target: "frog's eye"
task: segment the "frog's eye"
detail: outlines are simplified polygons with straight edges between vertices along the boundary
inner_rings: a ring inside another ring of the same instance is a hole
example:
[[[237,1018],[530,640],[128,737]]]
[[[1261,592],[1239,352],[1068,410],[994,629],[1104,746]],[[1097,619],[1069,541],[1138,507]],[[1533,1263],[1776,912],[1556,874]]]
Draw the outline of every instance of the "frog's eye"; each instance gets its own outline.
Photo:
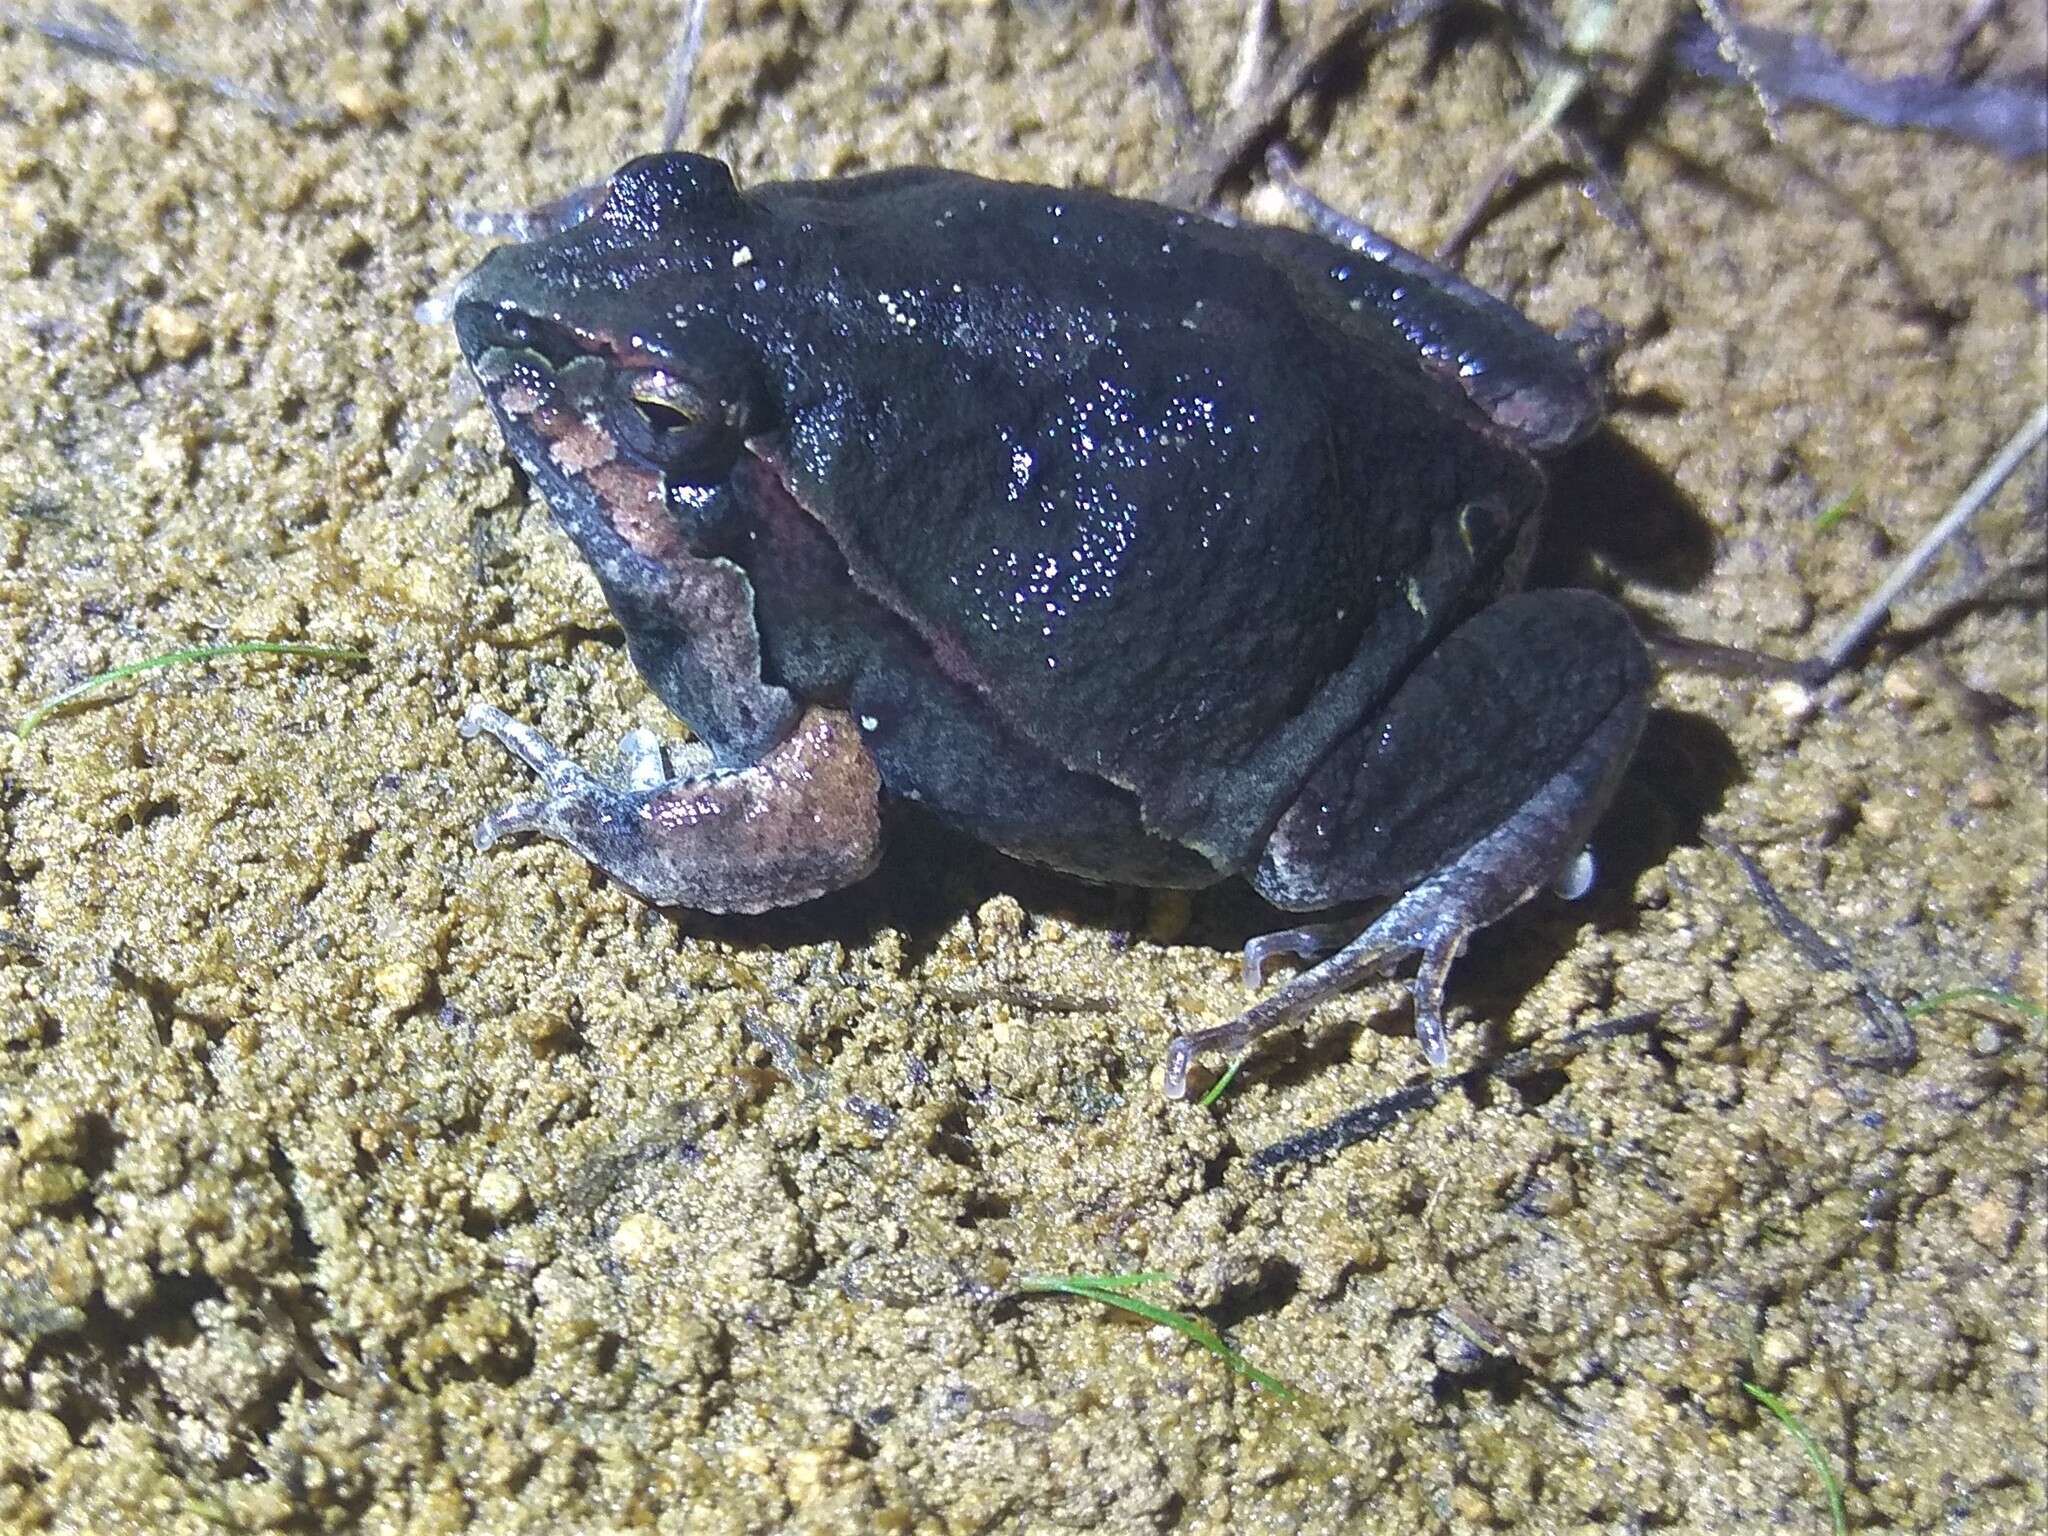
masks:
[[[707,396],[694,384],[664,369],[651,368],[615,374],[612,421],[617,445],[675,483],[708,484],[722,479],[740,449],[735,410],[714,396]]]
[[[691,414],[665,401],[644,394],[634,394],[634,402],[649,427],[658,434],[687,429],[696,425],[696,418]]]
[[[648,426],[658,437],[669,432],[687,430],[698,425],[702,419],[697,398],[670,375],[655,371],[641,375],[633,381],[629,395]]]

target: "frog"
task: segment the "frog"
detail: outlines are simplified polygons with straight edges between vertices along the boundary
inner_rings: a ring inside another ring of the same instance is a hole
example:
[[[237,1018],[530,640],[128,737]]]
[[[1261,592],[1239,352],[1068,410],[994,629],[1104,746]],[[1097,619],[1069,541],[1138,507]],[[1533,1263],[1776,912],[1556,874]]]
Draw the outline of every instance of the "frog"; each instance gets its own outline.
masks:
[[[1095,189],[1009,182],[928,166],[741,186],[718,158],[671,151],[630,160],[552,229],[490,250],[453,294],[455,337],[510,452],[597,579],[638,675],[690,734],[681,747],[629,732],[615,772],[590,769],[493,704],[472,705],[461,734],[493,738],[539,777],[540,794],[485,818],[478,846],[528,832],[561,843],[653,905],[738,915],[800,904],[863,881],[882,858],[884,803],[906,802],[1001,853],[1094,883],[1192,890],[1239,878],[1282,913],[1339,915],[1254,938],[1243,951],[1248,984],[1281,955],[1311,963],[1228,1022],[1171,1039],[1161,1080],[1179,1098],[1198,1055],[1234,1051],[1361,978],[1414,959],[1414,1030],[1432,1068],[1448,1065],[1447,978],[1471,936],[1584,868],[1584,847],[1628,764],[1647,712],[1652,668],[1627,611],[1605,594],[1524,584],[1546,501],[1543,460],[1587,435],[1602,417],[1602,384],[1578,352],[1509,305],[1385,241],[1226,220]]]

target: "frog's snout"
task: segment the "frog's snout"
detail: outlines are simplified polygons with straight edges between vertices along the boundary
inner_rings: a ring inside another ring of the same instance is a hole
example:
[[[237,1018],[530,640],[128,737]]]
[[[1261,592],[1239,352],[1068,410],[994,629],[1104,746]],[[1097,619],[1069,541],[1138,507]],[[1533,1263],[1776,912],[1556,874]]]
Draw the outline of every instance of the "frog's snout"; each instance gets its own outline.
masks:
[[[530,354],[556,369],[567,364],[585,350],[560,326],[534,316],[512,303],[472,297],[467,283],[455,296],[453,323],[462,352],[473,368],[492,352],[513,351]]]

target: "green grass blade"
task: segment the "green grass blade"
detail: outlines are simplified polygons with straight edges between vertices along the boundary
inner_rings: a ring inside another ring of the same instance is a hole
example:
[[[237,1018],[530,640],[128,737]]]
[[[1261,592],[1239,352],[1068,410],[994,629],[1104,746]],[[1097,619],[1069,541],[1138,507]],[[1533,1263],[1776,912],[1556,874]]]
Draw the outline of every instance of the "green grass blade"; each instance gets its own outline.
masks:
[[[1088,1288],[1115,1291],[1128,1291],[1142,1286],[1166,1283],[1171,1277],[1164,1272],[1112,1272],[1108,1273],[1084,1273],[1055,1277],[1029,1277],[1033,1279],[1055,1278]]]
[[[1811,532],[1816,535],[1826,533],[1846,518],[1859,509],[1865,497],[1865,487],[1860,482],[1820,512],[1811,526]]]
[[[1242,1066],[1244,1058],[1240,1057],[1231,1062],[1226,1070],[1199,1100],[1199,1106],[1206,1108],[1212,1106],[1226,1090]]]
[[[1994,988],[1982,986],[1963,986],[1945,990],[1911,1004],[1902,1010],[1909,1020],[1962,1000],[1976,1000],[1997,1003],[2038,1022],[2048,1022],[2048,1008],[2037,1002]]]
[[[351,662],[368,661],[367,653],[354,649],[295,642],[246,642],[176,650],[120,666],[87,678],[38,705],[17,723],[14,734],[25,740],[48,716],[69,704],[112,683],[144,673],[180,665],[204,663],[221,658],[250,655],[278,655]]]
[[[1150,1273],[1137,1275],[1085,1276],[1040,1275],[1023,1276],[1016,1282],[1019,1290],[1029,1293],[1059,1293],[1094,1301],[1178,1332],[1225,1362],[1233,1370],[1284,1402],[1297,1401],[1299,1393],[1283,1380],[1253,1365],[1230,1346],[1205,1322],[1128,1294],[1126,1287],[1101,1282],[1152,1283],[1167,1277]]]
[[[1776,1418],[1793,1436],[1820,1477],[1827,1493],[1834,1529],[1838,1536],[1846,1536],[1848,1528],[1840,1484],[1833,1472],[1824,1449],[1799,1418],[1776,1396],[1755,1383],[1742,1381],[1743,1390]]]

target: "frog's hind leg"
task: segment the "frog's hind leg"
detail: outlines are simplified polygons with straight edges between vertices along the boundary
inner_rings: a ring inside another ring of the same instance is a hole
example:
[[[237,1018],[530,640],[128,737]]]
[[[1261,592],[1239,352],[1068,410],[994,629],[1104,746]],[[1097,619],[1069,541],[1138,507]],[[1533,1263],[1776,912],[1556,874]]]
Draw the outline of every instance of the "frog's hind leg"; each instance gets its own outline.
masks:
[[[483,848],[512,833],[535,832],[565,844],[655,905],[677,905],[718,913],[752,913],[806,901],[853,883],[871,873],[880,857],[879,774],[854,722],[842,711],[813,707],[802,714],[788,737],[746,767],[670,777],[658,743],[648,733],[632,732],[621,746],[621,782],[601,781],[531,729],[491,706],[478,703],[463,716],[463,736],[491,735],[542,778],[543,796],[494,813],[479,826],[475,841]]]
[[[1453,633],[1416,669],[1386,708],[1337,743],[1279,819],[1252,881],[1261,894],[1281,908],[1306,911],[1402,892],[1362,933],[1226,1025],[1181,1036],[1170,1046],[1164,1079],[1170,1097],[1184,1093],[1189,1064],[1203,1050],[1241,1051],[1251,1041],[1360,979],[1415,956],[1416,1031],[1429,1062],[1441,1068],[1450,1058],[1442,1007],[1448,971],[1472,934],[1511,912],[1574,865],[1627,762],[1646,712],[1652,672],[1634,628],[1619,606],[1593,593],[1554,591],[1512,596],[1484,610]],[[1247,948],[1247,974],[1275,953],[1319,954],[1336,939],[1330,924],[1280,933]]]
[[[1554,453],[1586,437],[1598,424],[1605,409],[1604,365],[1619,336],[1618,329],[1589,311],[1576,319],[1564,337],[1551,335],[1510,304],[1322,201],[1297,177],[1292,159],[1276,144],[1267,153],[1266,166],[1276,190],[1327,239],[1360,259],[1333,269],[1319,249],[1314,251],[1314,279],[1339,282],[1353,308],[1380,315],[1397,343],[1411,350],[1422,367],[1460,390],[1497,425],[1532,453]],[[1288,249],[1299,260],[1299,238],[1283,232],[1275,238],[1275,250]]]

